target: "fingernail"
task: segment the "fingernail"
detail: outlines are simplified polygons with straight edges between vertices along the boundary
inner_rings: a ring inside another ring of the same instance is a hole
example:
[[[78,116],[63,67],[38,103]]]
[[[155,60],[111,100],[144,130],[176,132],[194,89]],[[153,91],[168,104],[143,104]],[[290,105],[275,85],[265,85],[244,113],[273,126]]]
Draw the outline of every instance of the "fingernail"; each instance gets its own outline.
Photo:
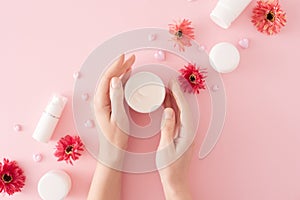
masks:
[[[112,77],[111,84],[112,88],[116,88],[114,89],[119,88],[120,88],[121,84],[121,80],[120,82],[119,78],[114,77],[113,79]]]
[[[166,109],[164,112],[164,119],[172,119],[173,115],[173,111],[170,109]]]

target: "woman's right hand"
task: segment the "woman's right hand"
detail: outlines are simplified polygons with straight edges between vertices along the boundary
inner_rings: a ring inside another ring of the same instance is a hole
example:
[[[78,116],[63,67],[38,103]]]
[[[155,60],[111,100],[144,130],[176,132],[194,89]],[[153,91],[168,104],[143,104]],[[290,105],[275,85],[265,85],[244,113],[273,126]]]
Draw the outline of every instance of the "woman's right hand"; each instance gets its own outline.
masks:
[[[162,121],[161,130],[161,136],[156,161],[165,194],[167,200],[171,199],[174,200],[188,200],[192,199],[189,190],[188,178],[189,170],[189,166],[191,161],[193,150],[193,143],[195,127],[193,121],[192,114],[189,105],[186,100],[177,81],[173,80],[170,84],[171,94],[167,95],[165,108]],[[166,150],[160,151],[159,150],[166,148]],[[168,166],[164,166],[166,162]]]

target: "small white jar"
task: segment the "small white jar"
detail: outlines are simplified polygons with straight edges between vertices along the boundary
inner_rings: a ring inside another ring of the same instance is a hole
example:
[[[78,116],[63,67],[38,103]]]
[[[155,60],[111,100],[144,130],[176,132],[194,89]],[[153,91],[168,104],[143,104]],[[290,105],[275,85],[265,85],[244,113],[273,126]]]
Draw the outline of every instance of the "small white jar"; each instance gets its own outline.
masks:
[[[48,172],[39,180],[38,187],[38,192],[40,196],[43,200],[63,200],[68,194],[71,188],[71,179],[69,175],[65,172],[61,170],[52,170]]]
[[[166,92],[164,84],[160,77],[150,72],[139,72],[130,77],[126,84],[124,91],[125,95],[125,99],[130,107],[134,110],[140,113],[149,113],[154,111],[159,108],[162,104],[165,98],[165,94]]]
[[[223,73],[227,73],[231,72],[237,68],[240,61],[240,55],[238,50],[233,44],[225,42],[221,42],[221,43],[216,44],[211,50],[209,54],[209,60],[212,67],[218,72]]]

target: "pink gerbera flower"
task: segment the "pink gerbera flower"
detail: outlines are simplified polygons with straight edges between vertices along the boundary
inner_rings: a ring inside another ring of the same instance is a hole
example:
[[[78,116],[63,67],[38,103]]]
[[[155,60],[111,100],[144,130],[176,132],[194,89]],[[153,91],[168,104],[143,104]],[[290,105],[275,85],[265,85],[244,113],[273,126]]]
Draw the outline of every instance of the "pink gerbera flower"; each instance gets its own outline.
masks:
[[[270,35],[276,34],[280,31],[282,27],[286,25],[286,13],[282,10],[280,5],[277,0],[258,0],[257,5],[253,10],[252,23],[256,26],[257,30],[263,33]]]
[[[9,195],[11,195],[15,193],[16,192],[20,192],[23,187],[24,187],[26,178],[22,169],[17,165],[16,161],[8,161],[10,160],[4,158],[3,163],[0,162],[0,192],[5,192]]]
[[[191,46],[191,44],[190,40],[194,39],[194,28],[190,26],[192,22],[187,19],[182,20],[184,21],[179,20],[178,22],[174,21],[174,24],[169,24],[169,33],[173,35],[172,40],[176,41],[175,42],[174,47],[175,47],[178,45],[180,51],[184,51],[185,49],[185,47],[187,47]]]
[[[186,67],[185,65],[184,68],[179,70],[179,71],[181,74],[182,75],[178,77],[178,79],[182,88],[183,88],[184,92],[195,93],[199,94],[199,90],[201,89],[205,89],[205,80],[206,76],[204,75],[206,72],[206,71],[198,69],[194,64],[189,63]]]
[[[61,138],[58,142],[56,146],[56,150],[54,154],[57,158],[58,156],[58,161],[66,160],[66,163],[69,163],[73,165],[72,161],[74,161],[78,159],[81,154],[80,152],[84,150],[83,148],[83,144],[79,136],[75,136],[73,137],[69,135],[64,136],[66,137]]]

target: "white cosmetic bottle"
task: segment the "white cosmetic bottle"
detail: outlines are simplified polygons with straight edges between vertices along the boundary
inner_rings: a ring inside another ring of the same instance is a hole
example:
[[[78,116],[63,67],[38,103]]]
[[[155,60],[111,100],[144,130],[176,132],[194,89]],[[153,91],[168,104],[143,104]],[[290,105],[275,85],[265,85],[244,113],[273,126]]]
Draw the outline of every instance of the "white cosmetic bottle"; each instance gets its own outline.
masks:
[[[50,139],[54,131],[62,113],[67,102],[67,98],[56,94],[54,94],[49,103],[46,107],[41,117],[33,134],[32,137],[36,140],[40,142],[44,142],[47,143]]]
[[[249,4],[252,0],[219,0],[216,6],[210,15],[211,18],[216,24],[225,29],[229,28],[229,27],[231,24],[242,12]]]

